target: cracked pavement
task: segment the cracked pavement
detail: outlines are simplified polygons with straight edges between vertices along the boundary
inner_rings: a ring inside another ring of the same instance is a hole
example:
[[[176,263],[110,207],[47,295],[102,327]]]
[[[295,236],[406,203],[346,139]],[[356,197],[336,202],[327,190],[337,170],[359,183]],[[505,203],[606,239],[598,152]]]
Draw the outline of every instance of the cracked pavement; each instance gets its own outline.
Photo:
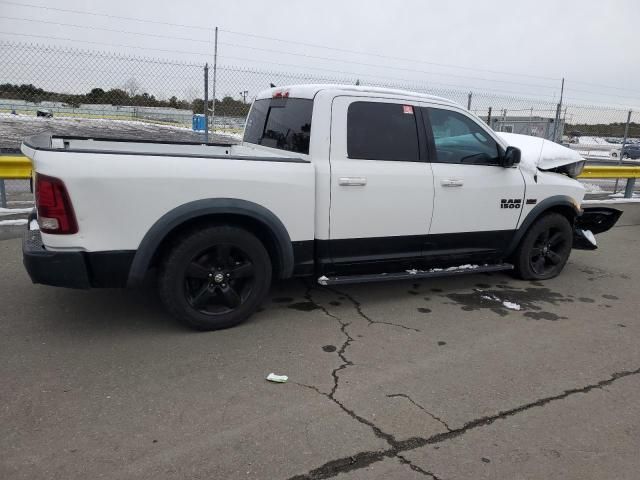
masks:
[[[637,296],[640,279],[640,226],[623,225],[599,237],[601,248],[595,252],[575,252],[561,277],[543,283],[518,281],[500,274],[329,288],[298,280],[276,284],[262,310],[239,328],[200,334],[183,329],[164,313],[154,291],[100,290],[76,291],[31,285],[21,264],[19,239],[0,240],[0,283],[3,292],[0,307],[0,479],[164,478],[277,479],[401,479],[636,478],[640,465],[640,407],[636,406],[640,388],[640,319]],[[263,380],[269,372],[290,376],[287,384],[273,384]],[[520,312],[501,308],[493,297],[522,305]]]

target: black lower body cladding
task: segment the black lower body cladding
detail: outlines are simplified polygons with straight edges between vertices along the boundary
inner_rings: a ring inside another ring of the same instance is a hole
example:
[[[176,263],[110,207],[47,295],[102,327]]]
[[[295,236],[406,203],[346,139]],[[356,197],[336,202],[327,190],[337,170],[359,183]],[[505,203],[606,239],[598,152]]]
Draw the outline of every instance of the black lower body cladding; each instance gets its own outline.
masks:
[[[126,286],[131,263],[134,255],[134,251],[87,252],[75,251],[71,252],[46,250],[43,245],[40,230],[26,230],[23,239],[23,263],[33,283],[62,287],[82,289],[96,287],[122,287]]]

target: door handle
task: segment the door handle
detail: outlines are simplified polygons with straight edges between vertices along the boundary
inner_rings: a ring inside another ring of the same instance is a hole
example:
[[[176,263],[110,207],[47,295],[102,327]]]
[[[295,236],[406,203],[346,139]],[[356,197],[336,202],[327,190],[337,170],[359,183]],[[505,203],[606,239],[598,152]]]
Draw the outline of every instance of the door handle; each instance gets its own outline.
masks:
[[[339,180],[339,185],[344,186],[365,186],[367,183],[367,179],[364,177],[340,177]]]
[[[441,180],[441,186],[446,187],[461,187],[464,185],[464,181],[461,179],[450,178],[446,178]]]

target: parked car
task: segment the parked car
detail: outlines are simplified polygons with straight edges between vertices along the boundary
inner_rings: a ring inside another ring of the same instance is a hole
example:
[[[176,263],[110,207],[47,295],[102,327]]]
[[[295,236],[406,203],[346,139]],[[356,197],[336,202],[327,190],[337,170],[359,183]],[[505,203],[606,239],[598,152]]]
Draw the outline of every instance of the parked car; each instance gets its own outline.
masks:
[[[540,138],[493,132],[483,121],[450,100],[406,91],[353,86],[308,85],[269,89],[260,93],[250,109],[242,144],[183,144],[163,142],[121,141],[42,135],[25,139],[21,150],[33,160],[37,211],[33,213],[23,245],[24,265],[35,283],[77,288],[137,286],[149,275],[156,275],[163,304],[176,318],[197,329],[211,330],[236,325],[256,310],[269,290],[272,278],[311,277],[322,285],[436,277],[474,272],[512,271],[522,279],[546,280],[560,274],[573,248],[596,248],[593,234],[609,230],[621,213],[608,208],[580,209],[585,189],[574,178],[585,163],[579,153]]]
[[[36,113],[38,118],[39,117],[51,118],[53,117],[53,113],[49,110],[43,109],[38,109]]]
[[[621,153],[623,159],[640,159],[640,143],[626,143],[622,149]]]

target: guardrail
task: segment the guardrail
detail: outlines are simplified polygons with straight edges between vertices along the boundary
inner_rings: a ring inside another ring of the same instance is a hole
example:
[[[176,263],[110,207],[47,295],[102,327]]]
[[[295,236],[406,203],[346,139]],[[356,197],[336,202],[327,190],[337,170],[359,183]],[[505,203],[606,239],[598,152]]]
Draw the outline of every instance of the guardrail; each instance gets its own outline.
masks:
[[[625,198],[631,198],[634,190],[636,178],[640,178],[640,166],[592,166],[586,165],[583,171],[579,178],[584,179],[614,179],[627,178],[627,183],[625,189]],[[6,196],[5,192],[4,179],[30,179],[32,176],[32,165],[28,158],[21,155],[1,155],[0,160],[0,206],[6,207]]]
[[[27,157],[20,155],[2,155],[0,158],[0,179],[27,179],[31,178],[32,172],[32,166],[30,161]]]
[[[632,198],[633,192],[635,185],[636,178],[640,178],[640,167],[634,166],[591,166],[587,165],[579,177],[581,179],[589,178],[592,179],[615,179],[626,178],[627,180],[624,197],[627,198]]]
[[[6,196],[6,192],[4,180],[7,179],[31,179],[32,175],[32,166],[30,161],[27,157],[20,155],[0,155],[0,207],[5,208],[7,207]]]

